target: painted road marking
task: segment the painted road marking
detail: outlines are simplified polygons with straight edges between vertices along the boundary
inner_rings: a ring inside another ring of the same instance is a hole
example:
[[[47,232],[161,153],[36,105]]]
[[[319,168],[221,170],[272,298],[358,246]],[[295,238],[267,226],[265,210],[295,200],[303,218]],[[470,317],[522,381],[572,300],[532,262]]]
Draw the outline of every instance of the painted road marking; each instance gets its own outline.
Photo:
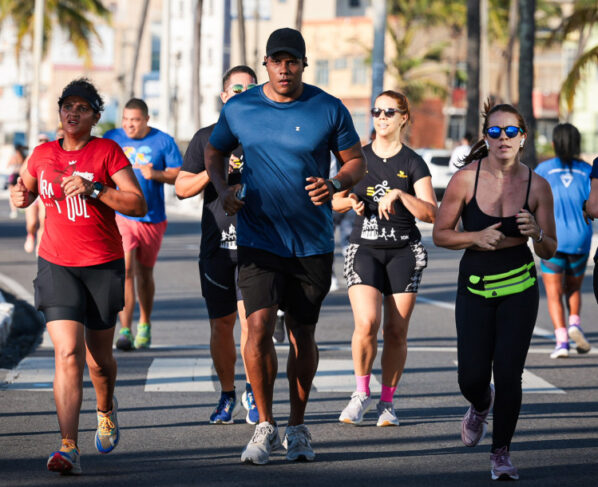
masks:
[[[522,377],[522,389],[523,393],[534,393],[557,394],[566,394],[566,391],[557,387],[526,369],[524,369]],[[456,366],[458,361],[453,361]]]
[[[28,391],[52,391],[54,375],[54,357],[29,357],[22,360],[17,367],[9,371],[5,379],[5,383],[0,386],[1,389]]]
[[[219,382],[212,368],[212,360],[204,358],[161,358],[159,359],[154,359],[148,370],[146,379],[145,392],[172,392],[176,391],[197,392],[214,392],[216,389],[214,384]]]
[[[319,392],[353,392],[355,389],[355,379],[353,365],[353,361],[349,359],[320,359],[317,371],[313,381],[313,387]],[[370,380],[370,388],[372,392],[381,392],[381,385],[373,373]]]

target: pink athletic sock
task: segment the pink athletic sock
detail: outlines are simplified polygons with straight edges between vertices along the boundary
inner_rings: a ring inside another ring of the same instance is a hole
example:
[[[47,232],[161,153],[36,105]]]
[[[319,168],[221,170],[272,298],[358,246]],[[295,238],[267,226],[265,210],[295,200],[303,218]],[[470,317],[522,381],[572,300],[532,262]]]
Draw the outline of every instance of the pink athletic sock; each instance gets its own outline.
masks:
[[[382,383],[382,387],[380,399],[381,402],[392,402],[394,393],[396,391],[396,387],[389,387],[383,384]]]
[[[356,378],[356,391],[366,393],[369,397],[370,395],[370,386],[369,388],[371,374],[367,374],[369,375],[361,376],[355,376]]]
[[[579,326],[580,324],[580,316],[578,315],[573,314],[569,316],[569,326],[575,325]]]
[[[562,328],[558,327],[560,328],[555,329],[555,335],[557,343],[568,343],[568,335],[567,328]]]

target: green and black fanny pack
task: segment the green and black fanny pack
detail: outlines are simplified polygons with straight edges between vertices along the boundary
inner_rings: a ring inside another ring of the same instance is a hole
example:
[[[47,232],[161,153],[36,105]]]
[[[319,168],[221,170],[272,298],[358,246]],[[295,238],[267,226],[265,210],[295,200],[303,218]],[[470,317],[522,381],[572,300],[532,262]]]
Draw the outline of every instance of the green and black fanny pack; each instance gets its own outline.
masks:
[[[471,274],[467,280],[467,289],[472,293],[487,298],[495,298],[520,293],[531,287],[535,284],[537,279],[530,272],[534,267],[533,261],[518,268],[500,274],[481,276]]]

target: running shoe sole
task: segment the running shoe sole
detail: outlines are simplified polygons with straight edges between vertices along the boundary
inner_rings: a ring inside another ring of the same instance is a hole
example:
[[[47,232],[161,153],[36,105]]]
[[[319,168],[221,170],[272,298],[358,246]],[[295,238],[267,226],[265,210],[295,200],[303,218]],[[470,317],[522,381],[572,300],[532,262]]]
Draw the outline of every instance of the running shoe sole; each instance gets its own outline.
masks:
[[[80,465],[72,462],[59,452],[57,451],[48,459],[47,466],[48,470],[53,472],[57,472],[63,475],[78,475],[82,474]]]
[[[519,475],[517,474],[506,474],[508,473],[496,474],[492,469],[491,471],[491,479],[494,480],[502,481],[515,480],[519,480]]]
[[[577,352],[580,354],[584,354],[589,352],[591,350],[591,346],[584,336],[584,335],[578,327],[572,326],[574,327],[569,327],[568,331],[568,335],[575,343]]]

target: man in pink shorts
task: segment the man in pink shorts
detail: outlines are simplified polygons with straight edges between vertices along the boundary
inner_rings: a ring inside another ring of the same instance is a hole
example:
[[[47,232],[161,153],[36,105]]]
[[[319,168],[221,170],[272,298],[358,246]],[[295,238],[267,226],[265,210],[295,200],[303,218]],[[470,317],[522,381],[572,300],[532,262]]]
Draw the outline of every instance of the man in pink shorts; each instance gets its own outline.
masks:
[[[148,125],[149,118],[147,106],[143,100],[134,98],[125,103],[122,120],[122,128],[108,131],[104,136],[117,142],[130,160],[148,205],[148,212],[145,217],[138,218],[125,216],[117,213],[116,220],[122,237],[125,254],[125,306],[120,315],[121,327],[116,345],[121,350],[148,348],[151,343],[151,319],[155,290],[153,271],[167,225],[164,198],[164,184],[173,184],[182,164],[181,154],[173,138],[163,132]],[[136,295],[139,303],[139,322],[134,340],[131,328]]]

